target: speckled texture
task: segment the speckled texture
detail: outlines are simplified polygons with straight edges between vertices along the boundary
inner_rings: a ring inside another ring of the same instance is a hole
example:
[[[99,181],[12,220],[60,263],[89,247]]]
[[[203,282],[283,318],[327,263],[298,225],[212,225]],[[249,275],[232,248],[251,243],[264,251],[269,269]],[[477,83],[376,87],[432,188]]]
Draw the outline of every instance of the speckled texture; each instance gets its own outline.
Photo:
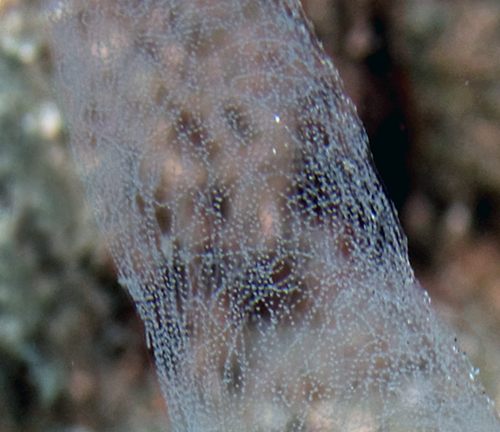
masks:
[[[430,307],[430,299],[413,276],[405,240],[395,213],[373,168],[367,137],[335,68],[322,49],[297,1],[221,0],[109,2],[69,0],[53,3],[49,13],[58,84],[69,123],[72,148],[100,229],[116,263],[120,283],[128,290],[144,323],[169,414],[169,430],[181,432],[286,430],[291,432],[380,430],[423,431],[498,431],[500,422],[473,369],[454,337]],[[269,419],[261,417],[258,403],[270,407]],[[351,40],[360,57],[366,48]]]
[[[113,282],[114,274],[95,230],[91,227],[64,143],[65,139],[48,86],[50,66],[38,2],[7,0],[0,3],[0,160],[1,257],[0,424],[1,431],[152,431],[159,430],[163,411],[147,355],[142,347],[142,329],[135,319],[126,297]],[[379,122],[395,111],[401,127],[411,132],[409,138],[400,133],[396,141],[409,146],[410,156],[393,162],[399,172],[419,173],[409,181],[396,176],[394,181],[404,187],[395,190],[410,238],[410,248],[419,263],[419,272],[444,315],[460,329],[458,341],[481,369],[479,377],[493,396],[500,400],[499,360],[500,292],[498,269],[498,186],[496,182],[498,135],[491,133],[499,122],[496,65],[500,40],[493,27],[498,17],[497,1],[457,2],[431,1],[350,1],[310,0],[304,2],[329,53],[334,54],[349,91],[375,141]],[[388,52],[393,66],[386,68],[387,78],[380,79],[369,60]],[[386,17],[387,41],[382,41],[374,29],[375,15]],[[462,153],[463,137],[475,130],[468,154]],[[319,424],[326,424],[320,406],[313,416]],[[437,144],[440,156],[434,159]],[[371,12],[378,3],[378,13]]]

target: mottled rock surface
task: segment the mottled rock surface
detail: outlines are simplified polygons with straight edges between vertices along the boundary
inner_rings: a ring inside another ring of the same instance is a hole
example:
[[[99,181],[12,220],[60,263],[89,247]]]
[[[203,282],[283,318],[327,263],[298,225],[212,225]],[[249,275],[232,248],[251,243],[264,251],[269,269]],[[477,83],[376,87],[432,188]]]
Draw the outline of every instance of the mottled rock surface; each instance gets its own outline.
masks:
[[[500,9],[497,1],[359,1],[303,0],[328,53],[334,54],[349,91],[371,136],[379,168],[401,212],[421,278],[441,306],[443,316],[459,327],[459,342],[481,369],[479,378],[500,405],[500,270],[499,234],[500,172]],[[113,270],[83,203],[82,192],[74,174],[59,110],[48,85],[51,70],[38,2],[0,1],[0,431],[160,431],[163,408],[143,343],[142,330],[125,295],[115,283]],[[319,406],[311,421],[325,421]]]

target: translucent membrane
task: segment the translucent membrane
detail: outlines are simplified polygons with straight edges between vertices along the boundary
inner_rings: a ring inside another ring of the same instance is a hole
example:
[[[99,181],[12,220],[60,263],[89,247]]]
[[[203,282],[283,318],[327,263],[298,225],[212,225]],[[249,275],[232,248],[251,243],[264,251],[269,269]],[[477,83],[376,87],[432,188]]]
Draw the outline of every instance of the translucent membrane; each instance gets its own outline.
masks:
[[[315,39],[296,0],[60,0],[49,7],[58,85],[70,128],[72,144],[97,220],[115,259],[122,285],[129,291],[144,322],[168,408],[171,432],[251,432],[500,431],[492,405],[474,379],[475,373],[450,334],[436,318],[408,263],[406,242],[394,212],[373,169],[366,136],[352,104],[344,94],[338,73]]]

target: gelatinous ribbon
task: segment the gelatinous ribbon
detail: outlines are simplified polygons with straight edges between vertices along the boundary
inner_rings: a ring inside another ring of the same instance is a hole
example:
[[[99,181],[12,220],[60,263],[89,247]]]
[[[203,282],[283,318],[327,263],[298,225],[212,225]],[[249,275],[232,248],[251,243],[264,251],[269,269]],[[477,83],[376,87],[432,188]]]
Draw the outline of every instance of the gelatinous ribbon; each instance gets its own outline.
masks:
[[[471,366],[455,345],[454,338],[433,315],[428,297],[416,282],[407,257],[406,240],[373,169],[366,136],[352,104],[344,94],[338,73],[316,40],[296,0],[62,0],[51,3],[49,10],[58,86],[71,132],[72,147],[102,232],[112,251],[122,284],[128,289],[144,322],[169,412],[170,430],[182,432],[259,431],[353,431],[500,431],[493,407],[473,378]]]

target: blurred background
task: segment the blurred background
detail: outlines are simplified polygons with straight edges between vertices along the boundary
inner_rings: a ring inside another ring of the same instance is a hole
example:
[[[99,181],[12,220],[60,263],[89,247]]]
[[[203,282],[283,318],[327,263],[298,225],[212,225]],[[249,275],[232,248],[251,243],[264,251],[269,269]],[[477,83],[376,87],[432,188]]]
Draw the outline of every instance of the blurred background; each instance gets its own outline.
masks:
[[[459,344],[481,370],[479,377],[500,412],[500,2],[496,0],[303,0],[303,5],[327,51],[333,57],[370,136],[375,162],[388,192],[398,208],[401,221],[408,236],[412,263],[419,279],[429,291],[439,314],[457,330]],[[116,283],[112,264],[95,227],[72,163],[64,121],[51,87],[52,66],[44,28],[45,22],[40,0],[0,0],[0,432],[40,432],[161,431],[165,413],[151,359],[145,347],[142,326],[127,295]]]

